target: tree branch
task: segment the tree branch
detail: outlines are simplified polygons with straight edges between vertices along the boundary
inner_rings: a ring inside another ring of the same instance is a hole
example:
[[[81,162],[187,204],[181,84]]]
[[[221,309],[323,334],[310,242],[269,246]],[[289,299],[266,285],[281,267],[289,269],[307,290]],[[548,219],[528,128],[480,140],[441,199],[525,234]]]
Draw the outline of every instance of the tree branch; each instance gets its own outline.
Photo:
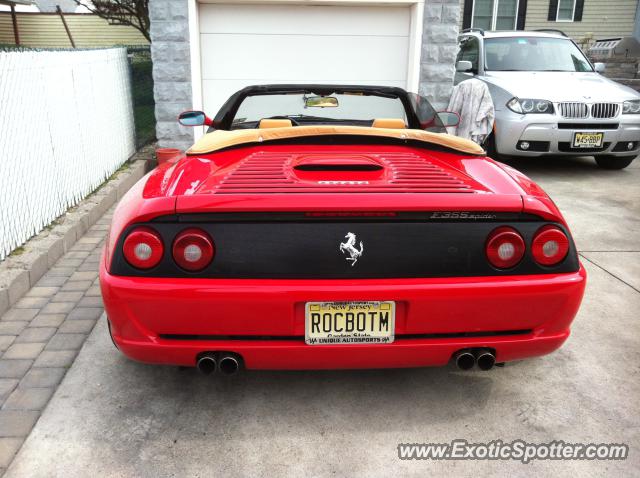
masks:
[[[151,42],[149,31],[150,25],[148,11],[148,0],[93,0],[92,2],[87,0],[73,0],[77,5],[85,7],[92,13],[104,19],[123,25],[131,26],[141,32],[146,39]]]

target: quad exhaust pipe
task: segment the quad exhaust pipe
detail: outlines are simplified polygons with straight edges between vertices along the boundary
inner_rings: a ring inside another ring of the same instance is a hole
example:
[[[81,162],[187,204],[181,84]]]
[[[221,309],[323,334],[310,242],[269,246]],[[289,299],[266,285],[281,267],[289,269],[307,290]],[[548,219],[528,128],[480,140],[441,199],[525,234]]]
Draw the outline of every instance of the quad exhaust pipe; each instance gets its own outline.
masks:
[[[239,355],[227,352],[221,353],[210,352],[204,354],[199,357],[196,363],[197,369],[204,375],[210,375],[218,371],[222,374],[227,376],[234,375],[241,369],[241,359]],[[471,370],[476,364],[480,370],[487,371],[492,369],[496,364],[496,358],[492,350],[479,348],[481,349],[464,349],[455,353],[454,357],[454,361],[457,367],[461,370]]]
[[[471,370],[476,364],[480,370],[487,371],[493,368],[496,363],[496,359],[494,353],[488,349],[464,349],[457,352],[454,356],[454,361],[457,367],[461,370]]]
[[[224,375],[234,375],[241,369],[241,359],[239,355],[225,352],[224,353],[208,352],[203,354],[197,359],[196,366],[199,371],[204,375],[210,375],[215,372],[219,372]]]

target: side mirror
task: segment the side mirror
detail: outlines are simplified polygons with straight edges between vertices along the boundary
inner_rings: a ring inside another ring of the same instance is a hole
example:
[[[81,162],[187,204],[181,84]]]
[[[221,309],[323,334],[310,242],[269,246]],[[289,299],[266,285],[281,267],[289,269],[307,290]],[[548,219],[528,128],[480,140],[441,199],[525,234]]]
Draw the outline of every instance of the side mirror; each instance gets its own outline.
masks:
[[[184,111],[179,115],[178,120],[179,123],[184,126],[203,126],[201,125],[209,126],[213,125],[213,121],[202,111]]]
[[[453,127],[458,125],[460,121],[460,117],[458,113],[447,111],[437,113],[438,118],[444,127]]]
[[[473,66],[471,62],[465,60],[461,60],[456,63],[456,71],[459,72],[469,72],[472,70]]]
[[[594,62],[594,67],[595,71],[599,73],[603,73],[604,72],[606,68],[606,64],[601,62],[596,62],[595,64]]]

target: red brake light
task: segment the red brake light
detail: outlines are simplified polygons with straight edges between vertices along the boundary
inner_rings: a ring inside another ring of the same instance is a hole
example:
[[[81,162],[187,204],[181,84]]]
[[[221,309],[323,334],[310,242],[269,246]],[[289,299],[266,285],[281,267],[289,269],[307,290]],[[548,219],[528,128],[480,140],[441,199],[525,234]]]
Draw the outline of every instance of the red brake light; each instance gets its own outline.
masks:
[[[569,248],[569,240],[562,230],[555,226],[549,225],[541,228],[534,237],[532,244],[532,254],[536,262],[542,265],[549,266],[555,265],[561,262],[567,255]]]
[[[176,238],[173,244],[173,257],[176,263],[181,267],[189,271],[198,271],[203,269],[211,263],[215,253],[215,249],[212,241],[208,234],[204,231],[196,228],[193,228],[182,231]]]
[[[160,235],[154,230],[148,227],[138,227],[131,232],[125,239],[123,247],[123,254],[128,263],[139,269],[148,269],[157,265],[163,256],[164,248]]]
[[[525,251],[525,246],[524,241],[520,235],[516,230],[509,227],[501,227],[494,230],[490,235],[486,245],[486,254],[489,261],[495,268],[506,269],[513,267],[521,261]]]

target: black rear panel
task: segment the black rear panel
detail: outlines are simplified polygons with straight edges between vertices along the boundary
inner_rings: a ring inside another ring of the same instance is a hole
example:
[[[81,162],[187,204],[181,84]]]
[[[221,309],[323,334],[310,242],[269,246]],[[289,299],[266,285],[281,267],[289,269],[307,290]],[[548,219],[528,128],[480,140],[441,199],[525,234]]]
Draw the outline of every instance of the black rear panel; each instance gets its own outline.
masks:
[[[575,245],[571,243],[568,257],[556,267],[543,267],[536,264],[531,257],[530,248],[532,237],[539,228],[549,223],[538,219],[521,221],[494,216],[491,220],[466,221],[438,219],[391,220],[387,219],[355,218],[315,220],[269,221],[252,220],[245,217],[242,222],[217,220],[213,217],[195,217],[183,216],[163,219],[170,222],[151,222],[130,227],[122,236],[114,253],[111,271],[114,275],[166,277],[338,279],[456,277],[572,272],[579,268]],[[197,273],[186,272],[177,266],[171,256],[171,245],[178,232],[190,227],[199,227],[208,232],[215,242],[216,254],[214,260],[205,270]],[[157,267],[146,271],[135,269],[126,262],[122,254],[122,244],[128,232],[139,225],[145,225],[156,229],[164,239],[165,251],[163,259]],[[525,256],[517,266],[506,271],[493,268],[485,257],[485,245],[488,235],[496,228],[504,225],[514,227],[523,236],[527,249]],[[349,246],[341,250],[340,245],[349,243],[348,233],[355,234],[354,248],[362,253],[355,262],[346,260],[351,257]]]

